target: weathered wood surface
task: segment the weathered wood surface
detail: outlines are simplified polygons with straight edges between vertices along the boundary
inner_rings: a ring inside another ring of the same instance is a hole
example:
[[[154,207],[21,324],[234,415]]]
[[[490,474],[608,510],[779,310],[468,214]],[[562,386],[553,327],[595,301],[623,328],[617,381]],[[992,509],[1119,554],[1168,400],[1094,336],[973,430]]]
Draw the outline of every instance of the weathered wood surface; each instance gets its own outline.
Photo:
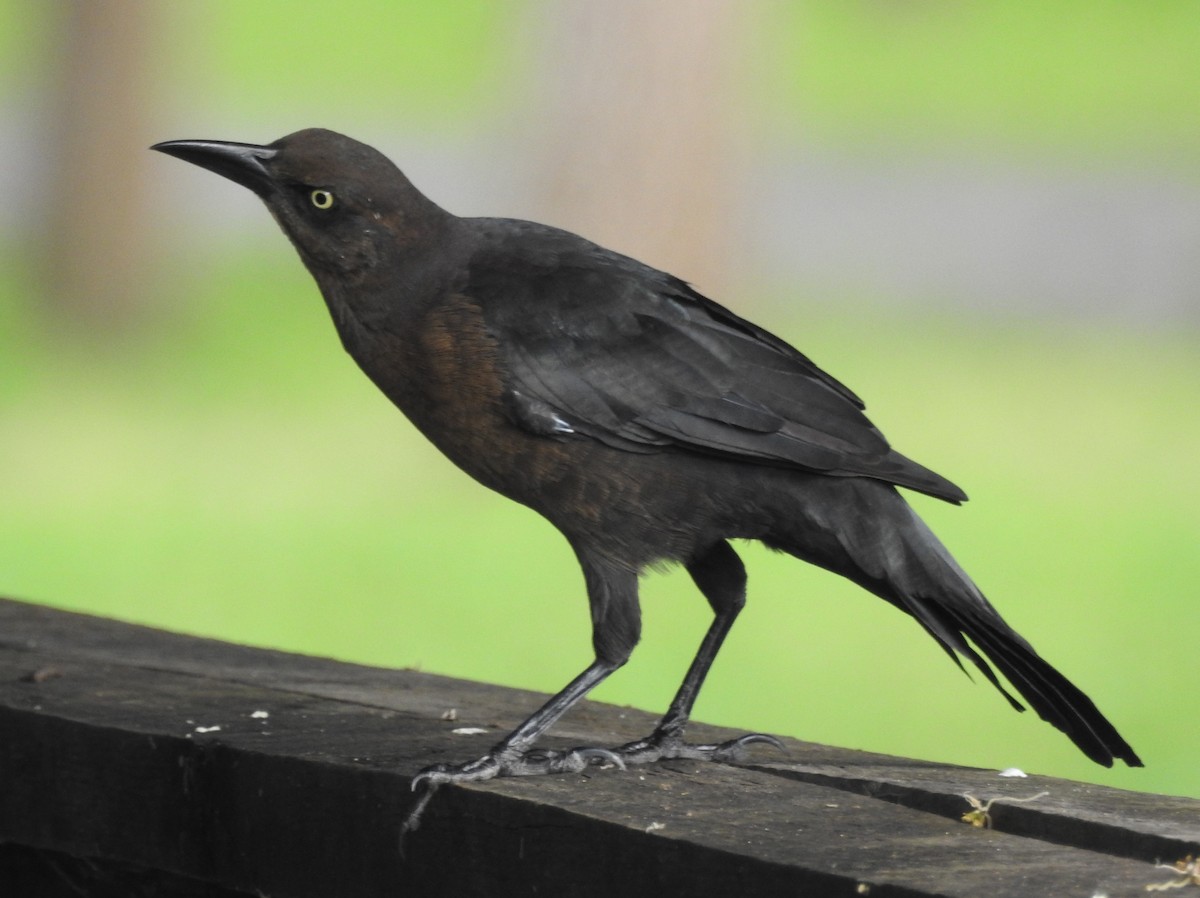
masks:
[[[1200,801],[1120,791],[1048,778],[1002,779],[997,774],[788,741],[789,758],[781,762],[766,748],[748,768],[674,761],[633,770],[511,780],[439,790],[401,856],[397,831],[411,800],[410,775],[428,763],[476,756],[529,711],[543,696],[409,671],[389,671],[215,642],[0,599],[0,895],[359,896],[389,895],[777,895],[1110,896],[1145,894],[1144,886],[1172,878],[1152,864],[1200,853]],[[645,734],[652,716],[589,702],[558,725],[551,745],[613,744]],[[965,825],[966,792],[981,799],[1042,793],[1033,803],[993,805],[991,830]],[[487,727],[487,735],[455,735],[455,727]],[[704,739],[728,733],[697,726]]]

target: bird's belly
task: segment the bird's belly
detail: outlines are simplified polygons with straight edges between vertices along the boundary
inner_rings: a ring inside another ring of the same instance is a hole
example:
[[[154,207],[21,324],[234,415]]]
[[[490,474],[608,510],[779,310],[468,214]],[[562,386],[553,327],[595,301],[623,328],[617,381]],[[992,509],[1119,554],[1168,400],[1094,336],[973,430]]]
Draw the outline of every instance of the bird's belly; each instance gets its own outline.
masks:
[[[642,454],[624,452],[584,437],[553,438],[519,432],[475,444],[473,435],[456,446],[438,443],[444,453],[481,483],[543,515],[575,545],[586,545],[638,569],[661,561],[687,561],[718,540],[729,538],[761,538],[770,529],[770,503],[750,498],[754,490],[747,490],[747,472],[714,460],[672,452]]]

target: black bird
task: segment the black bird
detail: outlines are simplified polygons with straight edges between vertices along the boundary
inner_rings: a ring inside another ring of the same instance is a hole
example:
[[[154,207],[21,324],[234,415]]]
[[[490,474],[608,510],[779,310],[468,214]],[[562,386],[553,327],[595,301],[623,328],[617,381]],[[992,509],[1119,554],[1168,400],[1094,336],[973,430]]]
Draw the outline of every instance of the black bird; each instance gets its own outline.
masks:
[[[446,456],[481,483],[539,512],[566,536],[583,570],[591,611],[595,657],[588,667],[484,756],[465,764],[428,767],[416,780],[428,784],[580,769],[602,758],[622,765],[678,757],[732,760],[748,743],[777,741],[757,733],[716,746],[684,743],[684,729],[705,675],[745,601],[746,573],[729,540],[750,538],[846,577],[915,618],[957,664],[967,658],[1020,711],[1024,707],[1001,685],[993,666],[1038,713],[1099,764],[1142,762],[1090,700],[1010,628],[895,488],[905,487],[957,504],[967,497],[956,485],[895,451],[863,414],[864,404],[853,392],[782,340],[701,295],[682,280],[553,227],[518,220],[454,217],[421,194],[389,160],[371,147],[331,131],[310,128],[265,145],[197,140],[164,142],[153,148],[210,170],[251,189],[265,202],[320,287],[344,347],[366,374]],[[627,660],[639,637],[638,577],[649,565],[683,563],[716,615],[677,694],[659,724],[645,739],[613,749],[540,750],[534,743],[560,716]]]

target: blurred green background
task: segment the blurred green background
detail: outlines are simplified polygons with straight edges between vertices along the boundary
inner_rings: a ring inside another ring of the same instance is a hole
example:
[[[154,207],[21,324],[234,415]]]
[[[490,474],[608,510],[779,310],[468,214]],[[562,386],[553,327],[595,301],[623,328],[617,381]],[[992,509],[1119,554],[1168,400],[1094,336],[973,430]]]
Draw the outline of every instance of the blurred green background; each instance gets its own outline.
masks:
[[[665,267],[789,340],[866,398],[872,418],[900,449],[962,484],[973,500],[962,508],[912,499],[1008,620],[1089,694],[1143,756],[1146,769],[1106,771],[1087,762],[1059,733],[958,673],[916,624],[855,587],[794,561],[746,546],[751,598],[697,705],[698,719],[852,747],[992,768],[1011,767],[1149,791],[1200,796],[1195,688],[1200,679],[1200,415],[1200,6],[1189,2],[705,2],[283,2],[177,4],[0,1],[0,174],[6,197],[0,223],[0,592],[12,597],[236,641],[555,691],[591,659],[582,577],[564,541],[535,515],[479,488],[427,446],[343,355],[314,286],[264,210],[247,191],[145,149],[156,140],[199,137],[265,142],[310,124],[340,129],[379,147],[452,212],[539,218]],[[643,645],[595,697],[654,710],[665,708],[708,622],[708,607],[678,570],[645,578]]]

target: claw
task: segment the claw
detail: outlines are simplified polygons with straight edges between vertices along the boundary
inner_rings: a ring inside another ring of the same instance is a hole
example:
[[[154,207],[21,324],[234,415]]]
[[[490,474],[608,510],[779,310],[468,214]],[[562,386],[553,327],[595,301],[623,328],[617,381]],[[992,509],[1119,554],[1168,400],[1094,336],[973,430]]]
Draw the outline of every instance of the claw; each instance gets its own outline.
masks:
[[[406,815],[400,828],[398,846],[401,856],[404,856],[406,839],[409,833],[416,831],[419,827],[424,811],[438,787],[427,779],[422,779],[422,774],[413,780],[412,790],[419,793],[416,799]],[[420,784],[424,787],[419,789]]]
[[[414,777],[411,788],[414,792],[425,787],[435,787],[446,783],[483,782],[497,777],[542,775],[560,773],[577,773],[595,764],[608,763],[625,770],[625,760],[613,750],[596,747],[579,747],[566,751],[535,749],[520,751],[502,749],[461,765],[438,764],[425,768]]]
[[[739,762],[748,746],[760,743],[770,745],[786,755],[786,748],[778,738],[767,734],[752,733],[718,744],[694,744],[684,742],[678,733],[660,730],[641,740],[627,744],[618,749],[627,764],[643,764],[660,760],[681,759],[704,760],[719,762]]]
[[[631,764],[642,764],[667,759],[687,759],[732,762],[740,761],[747,747],[756,744],[770,745],[786,755],[788,751],[779,739],[769,734],[752,733],[718,744],[693,744],[684,742],[678,730],[655,730],[648,738],[626,744],[615,750],[597,747],[579,747],[566,751],[531,749],[523,751],[501,747],[473,761],[458,765],[438,764],[423,769],[412,779],[411,790],[419,794],[402,827],[402,836],[417,829],[423,812],[437,788],[447,783],[482,782],[498,777],[541,775],[559,773],[578,773],[593,765],[610,764],[623,771]]]
[[[718,761],[740,761],[743,756],[747,747],[754,744],[764,744],[772,746],[786,756],[788,752],[781,740],[774,736],[762,733],[751,733],[717,745],[703,747],[713,749],[711,759]]]
[[[432,787],[451,782],[483,782],[503,774],[504,765],[500,757],[487,754],[474,761],[459,765],[437,764],[421,770],[414,778],[411,785],[413,792],[426,785]]]
[[[622,770],[626,769],[625,761],[613,750],[595,747],[576,748],[570,754],[579,756],[590,764],[595,763],[601,764],[606,763],[611,764]]]
[[[442,785],[448,783],[483,782],[502,776],[526,776],[556,773],[577,773],[594,764],[610,763],[624,771],[626,763],[615,751],[597,747],[580,747],[565,752],[537,749],[522,751],[500,748],[473,761],[458,765],[438,764],[423,769],[412,779],[411,790],[418,794],[401,827],[400,841],[402,854],[405,837],[419,827],[422,816],[434,793]]]

